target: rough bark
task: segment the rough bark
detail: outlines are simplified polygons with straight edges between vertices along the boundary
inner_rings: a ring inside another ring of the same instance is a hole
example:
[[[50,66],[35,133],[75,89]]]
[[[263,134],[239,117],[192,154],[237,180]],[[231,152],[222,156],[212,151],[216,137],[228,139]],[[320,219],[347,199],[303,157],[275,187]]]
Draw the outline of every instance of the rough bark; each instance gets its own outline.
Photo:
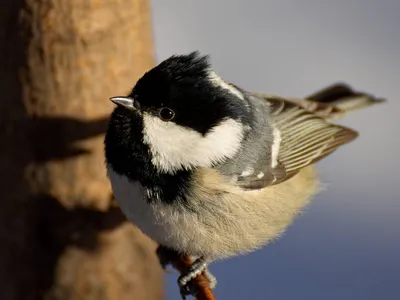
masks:
[[[105,175],[103,147],[103,135],[112,106],[107,99],[111,96],[126,93],[142,73],[154,64],[149,2],[144,0],[2,0],[0,12],[0,197],[0,300],[54,299],[97,299],[162,299],[162,274],[154,253],[155,245],[124,219],[118,208],[111,205],[109,184]]]

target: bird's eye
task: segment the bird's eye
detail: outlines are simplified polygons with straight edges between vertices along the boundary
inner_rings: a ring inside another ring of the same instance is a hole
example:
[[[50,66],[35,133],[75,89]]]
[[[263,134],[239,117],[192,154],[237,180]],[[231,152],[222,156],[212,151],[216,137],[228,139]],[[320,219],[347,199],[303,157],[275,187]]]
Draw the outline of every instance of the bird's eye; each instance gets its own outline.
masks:
[[[165,107],[164,107],[159,110],[159,115],[161,119],[165,121],[169,121],[173,119],[175,115],[174,111],[169,108]]]

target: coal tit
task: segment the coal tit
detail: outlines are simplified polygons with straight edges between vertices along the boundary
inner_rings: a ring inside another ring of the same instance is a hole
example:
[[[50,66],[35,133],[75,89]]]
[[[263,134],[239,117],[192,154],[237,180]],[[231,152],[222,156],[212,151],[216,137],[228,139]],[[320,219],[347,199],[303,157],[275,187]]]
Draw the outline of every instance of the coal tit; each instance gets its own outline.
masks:
[[[305,99],[286,99],[276,96],[249,92],[222,79],[211,67],[208,57],[194,52],[187,55],[175,55],[163,61],[141,77],[128,95],[110,98],[116,105],[110,119],[105,139],[105,151],[107,171],[115,197],[126,217],[151,238],[163,246],[195,258],[193,266],[177,280],[181,287],[185,287],[189,281],[205,269],[211,261],[255,250],[279,236],[319,190],[319,182],[313,164],[358,136],[354,130],[332,123],[334,119],[346,112],[383,101],[367,94],[356,92],[344,84],[333,85]]]

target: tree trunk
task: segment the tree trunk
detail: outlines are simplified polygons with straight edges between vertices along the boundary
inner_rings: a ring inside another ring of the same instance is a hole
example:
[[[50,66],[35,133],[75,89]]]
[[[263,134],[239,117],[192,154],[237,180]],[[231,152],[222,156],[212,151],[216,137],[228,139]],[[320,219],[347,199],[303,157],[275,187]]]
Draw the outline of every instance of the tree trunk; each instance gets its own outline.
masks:
[[[112,205],[110,186],[105,174],[103,147],[103,136],[112,107],[108,97],[126,93],[140,76],[154,64],[149,2],[145,0],[3,0],[0,15],[0,89],[1,93],[0,108],[0,300],[58,299],[100,300],[117,299],[162,299],[162,273],[155,255],[155,245],[132,225],[127,223],[118,208]]]

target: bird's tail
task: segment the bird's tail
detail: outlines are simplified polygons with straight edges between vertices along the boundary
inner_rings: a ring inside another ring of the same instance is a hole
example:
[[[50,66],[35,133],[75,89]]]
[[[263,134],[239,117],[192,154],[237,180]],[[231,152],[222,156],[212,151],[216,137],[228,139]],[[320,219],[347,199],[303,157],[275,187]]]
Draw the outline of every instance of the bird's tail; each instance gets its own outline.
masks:
[[[252,95],[263,98],[268,101],[271,98],[279,98],[283,101],[290,102],[299,106],[311,113],[316,115],[329,121],[335,121],[339,119],[349,112],[361,109],[370,106],[384,102],[385,99],[376,97],[367,93],[354,90],[348,85],[342,83],[338,83],[329,86],[309,96],[302,99],[294,98],[285,98],[285,99],[272,95],[268,95],[264,93],[251,93]]]
[[[333,106],[338,109],[345,113],[356,110],[361,109],[373,105],[384,102],[385,99],[376,97],[370,94],[363,92],[357,91],[353,89],[349,86],[343,83],[339,83],[327,87],[305,98],[319,103],[322,103]]]

